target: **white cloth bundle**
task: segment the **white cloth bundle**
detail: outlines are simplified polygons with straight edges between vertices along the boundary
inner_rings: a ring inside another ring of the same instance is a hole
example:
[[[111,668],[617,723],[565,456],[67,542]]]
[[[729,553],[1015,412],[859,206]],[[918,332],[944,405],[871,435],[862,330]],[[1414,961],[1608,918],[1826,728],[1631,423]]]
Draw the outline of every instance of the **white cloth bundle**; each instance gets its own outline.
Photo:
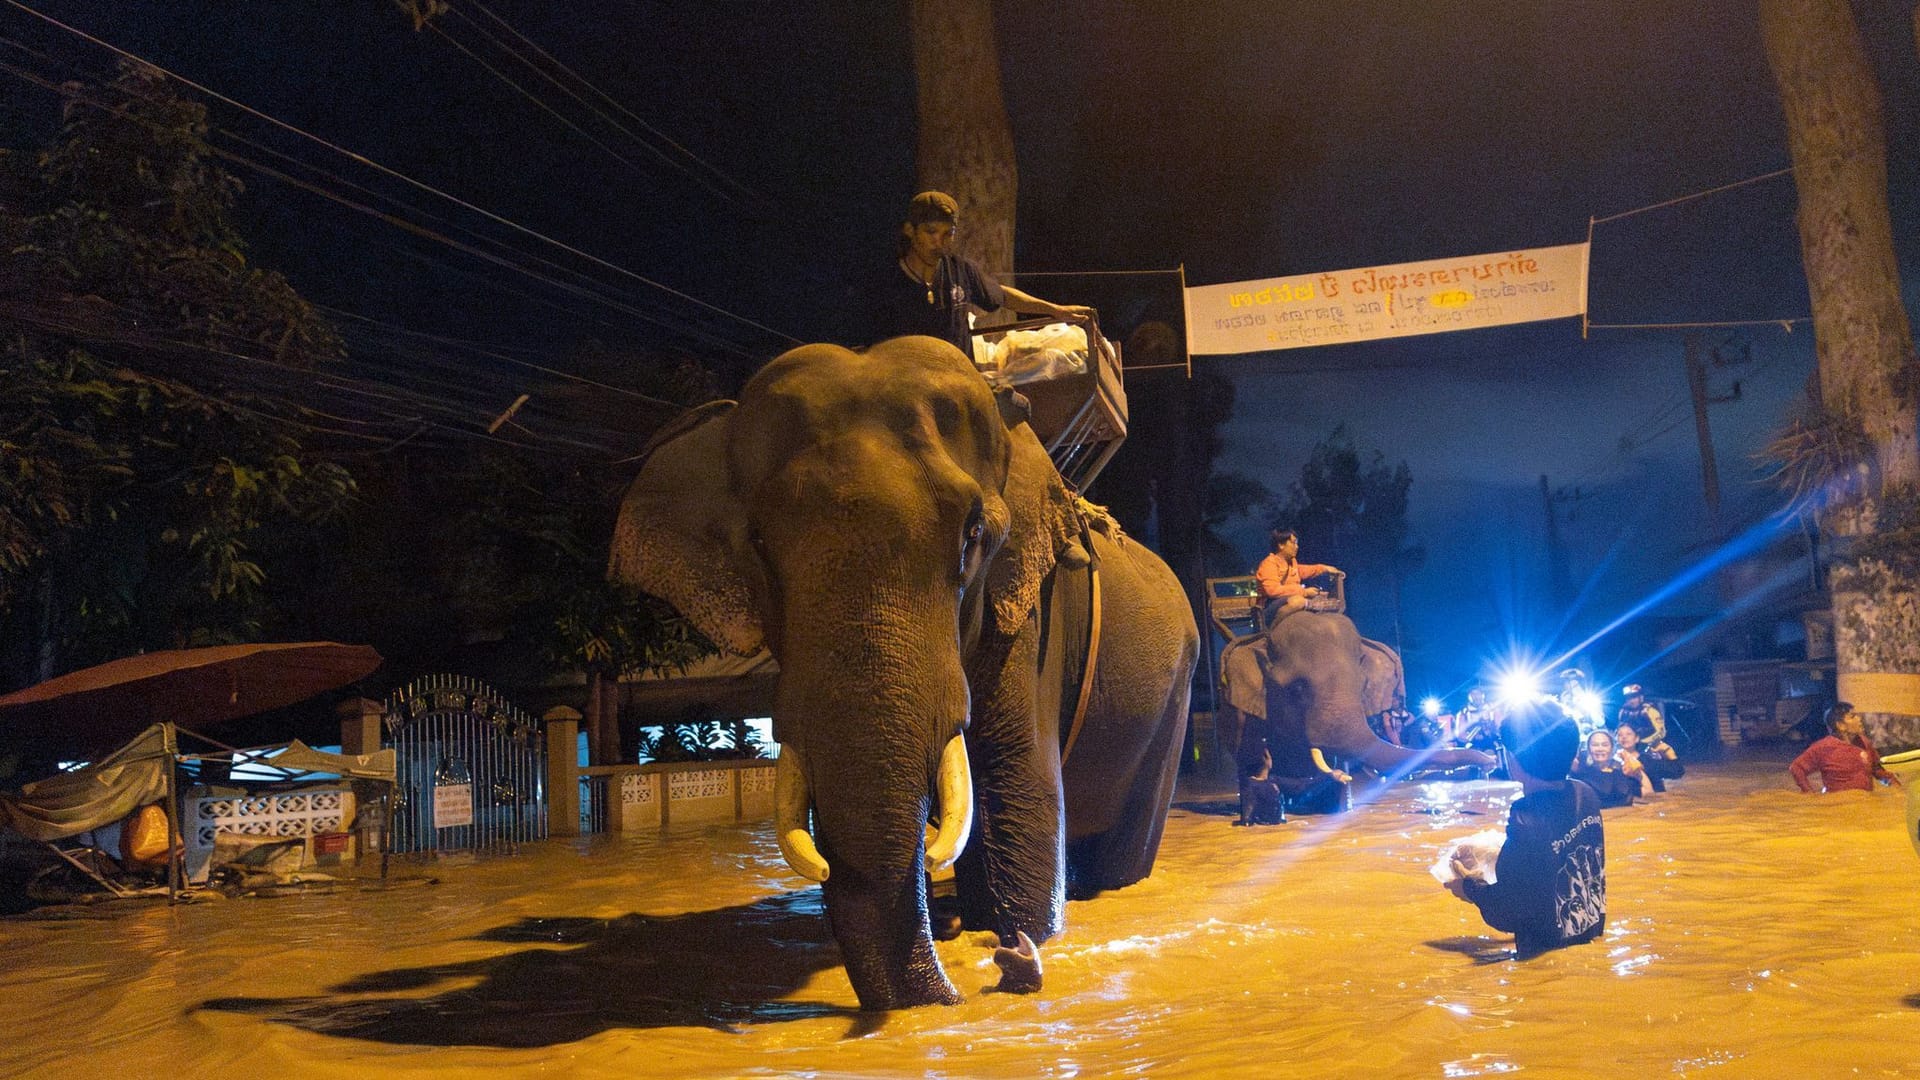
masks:
[[[991,378],[1016,385],[1085,371],[1088,346],[1085,327],[1066,323],[1055,323],[1030,330],[1007,331],[997,340],[977,337],[975,345],[976,365]]]
[[[1455,841],[1443,847],[1430,872],[1442,885],[1463,877],[1477,878],[1490,885],[1497,883],[1497,860],[1505,839],[1505,831],[1487,830]],[[1456,860],[1464,866],[1465,874],[1457,872],[1454,867]]]

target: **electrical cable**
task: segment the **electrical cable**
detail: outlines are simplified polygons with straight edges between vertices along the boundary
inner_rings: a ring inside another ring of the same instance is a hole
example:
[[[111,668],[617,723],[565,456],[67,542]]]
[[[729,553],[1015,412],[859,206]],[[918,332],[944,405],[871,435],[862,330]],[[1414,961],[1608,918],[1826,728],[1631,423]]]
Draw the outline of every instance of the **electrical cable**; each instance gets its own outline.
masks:
[[[755,359],[759,354],[665,313],[657,315],[604,296],[593,290],[608,287],[603,283],[558,264],[508,247],[509,251],[585,281],[587,285],[577,285],[551,278],[501,257],[482,252],[422,226],[336,194],[231,151],[209,144],[207,150],[215,156],[370,215],[411,234],[441,243],[495,264],[504,266],[576,296],[580,296],[675,333],[686,335],[744,358]],[[113,113],[115,108],[72,87],[55,84],[46,78],[0,61],[0,69],[62,96]],[[390,201],[395,201],[320,168],[263,147],[276,156],[297,163],[341,183]],[[455,227],[488,243],[499,243],[463,227]],[[259,145],[241,137],[234,136],[250,145]],[[525,299],[536,299],[516,292]]]
[[[698,174],[583,97],[530,59],[465,15],[458,6],[448,4],[448,10],[494,47],[511,56],[592,114],[667,165],[728,202],[737,202],[732,194],[715,185],[712,179]],[[649,132],[684,156],[698,163],[719,180],[743,193],[752,194],[716,168],[635,116],[615,100],[534,43],[491,12],[475,4],[477,8],[552,65],[632,118]],[[579,129],[571,122],[543,103],[536,102],[571,128]],[[469,55],[474,55],[436,26],[435,31]],[[610,149],[608,153],[630,167],[638,167]],[[500,73],[499,78],[518,89],[518,85]],[[475,60],[492,71],[492,67],[476,56]]]
[[[763,201],[763,197],[745,185],[740,183],[643,119],[514,28],[478,0],[469,0],[472,6],[529,47],[534,53],[577,82],[637,124],[649,134],[704,168],[716,178],[746,196]],[[645,140],[635,137],[635,141],[645,144]],[[625,132],[624,125],[614,124]]]
[[[766,332],[792,344],[800,344],[799,339],[591,254],[425,183],[252,107],[80,29],[49,16],[17,0],[0,0],[10,6],[117,55],[144,65],[178,82],[281,129],[311,141],[374,170],[546,244],[557,248],[593,264],[714,313]]]
[[[509,259],[483,250],[442,233],[332,192],[281,171],[215,146],[209,146],[209,151],[225,160],[253,169],[280,181],[359,211],[422,238],[442,244],[488,263],[532,276],[562,291],[608,306],[646,322],[703,340],[707,343],[745,357],[756,355],[731,342],[707,332],[676,324],[629,304],[605,296],[586,287],[538,274],[514,263]],[[769,329],[783,340],[796,341]]]

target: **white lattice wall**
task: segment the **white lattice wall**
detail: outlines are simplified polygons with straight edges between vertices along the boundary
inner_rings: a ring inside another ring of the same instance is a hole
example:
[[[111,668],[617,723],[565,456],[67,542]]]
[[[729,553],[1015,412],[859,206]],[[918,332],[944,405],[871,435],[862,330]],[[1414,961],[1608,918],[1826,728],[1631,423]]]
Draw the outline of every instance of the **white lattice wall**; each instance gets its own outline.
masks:
[[[742,766],[728,763],[718,767],[656,771],[644,765],[641,772],[619,775],[612,829],[636,829],[658,827],[665,823],[698,823],[771,817],[775,771],[769,761]]]
[[[637,774],[627,774],[621,778],[621,806],[630,805],[651,806],[657,802],[657,785],[653,776],[645,776]]]
[[[311,838],[317,834],[343,832],[354,816],[354,797],[348,789],[329,788],[303,792],[252,796],[218,796],[195,799],[186,846],[186,861],[189,880],[204,881],[209,871],[213,851],[222,836],[264,841],[301,838],[305,856],[311,856]]]

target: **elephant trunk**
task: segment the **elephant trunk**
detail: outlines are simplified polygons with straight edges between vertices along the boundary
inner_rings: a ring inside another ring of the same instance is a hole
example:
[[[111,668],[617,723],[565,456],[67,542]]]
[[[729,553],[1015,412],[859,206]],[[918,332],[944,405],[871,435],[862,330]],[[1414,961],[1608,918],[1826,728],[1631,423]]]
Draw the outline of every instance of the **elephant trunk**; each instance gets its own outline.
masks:
[[[928,914],[925,874],[933,861],[950,862],[967,840],[973,803],[961,730],[967,712],[967,690],[959,667],[955,622],[935,615],[894,619],[868,612],[860,621],[819,618],[812,626],[863,626],[860,635],[814,633],[790,620],[775,718],[782,745],[782,766],[775,782],[781,849],[802,875],[821,881],[829,922],[863,1009],[880,1010],[960,1001],[935,956]],[[899,642],[914,633],[945,635],[935,647],[902,648]],[[925,832],[938,791],[938,834],[928,846]],[[810,810],[812,833],[802,827]]]
[[[1317,700],[1309,713],[1307,723],[1309,732],[1337,732],[1335,737],[1318,740],[1318,745],[1361,762],[1371,769],[1384,774],[1405,772],[1420,768],[1451,768],[1465,766],[1487,766],[1492,760],[1478,751],[1463,749],[1414,749],[1387,742],[1374,734],[1366,722],[1357,699],[1344,707],[1333,700]]]

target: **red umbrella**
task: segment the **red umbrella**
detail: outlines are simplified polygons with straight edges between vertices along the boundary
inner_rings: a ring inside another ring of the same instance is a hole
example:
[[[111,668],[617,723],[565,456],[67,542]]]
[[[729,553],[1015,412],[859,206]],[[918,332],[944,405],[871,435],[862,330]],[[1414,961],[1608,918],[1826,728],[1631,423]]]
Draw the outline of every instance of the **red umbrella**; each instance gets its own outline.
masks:
[[[171,722],[184,729],[197,730],[303,700],[361,679],[379,667],[383,660],[372,647],[325,642],[253,644],[151,652],[88,668],[0,697],[0,739],[80,741],[95,745],[118,745],[155,722]]]

